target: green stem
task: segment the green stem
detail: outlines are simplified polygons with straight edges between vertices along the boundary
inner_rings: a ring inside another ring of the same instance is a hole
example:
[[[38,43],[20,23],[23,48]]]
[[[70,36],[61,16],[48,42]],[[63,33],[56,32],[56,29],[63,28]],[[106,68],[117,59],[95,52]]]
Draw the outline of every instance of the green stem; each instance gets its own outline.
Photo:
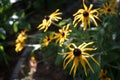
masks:
[[[62,27],[56,23],[52,21],[52,24],[60,28]]]

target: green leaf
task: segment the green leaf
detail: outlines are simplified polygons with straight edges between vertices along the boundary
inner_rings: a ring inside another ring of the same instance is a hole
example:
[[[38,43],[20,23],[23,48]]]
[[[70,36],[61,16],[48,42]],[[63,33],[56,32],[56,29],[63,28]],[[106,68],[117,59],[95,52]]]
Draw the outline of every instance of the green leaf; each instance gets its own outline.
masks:
[[[66,24],[71,22],[71,18],[67,18],[69,19],[65,19],[60,22],[59,23],[60,26],[62,26]]]
[[[13,26],[13,28],[14,32],[18,32],[18,27],[16,23],[16,21]]]
[[[2,58],[8,67],[8,59],[6,53],[4,52],[4,48],[1,44],[0,46],[0,55],[1,59],[0,57],[1,60]]]
[[[0,34],[0,39],[1,39],[5,40],[6,38],[7,37],[3,34]]]
[[[23,12],[22,11],[21,18],[24,18],[25,17],[25,13]]]
[[[57,54],[57,48],[54,44],[50,44],[46,47],[45,48],[45,56],[47,56],[45,57],[52,56],[54,55],[52,54],[57,55],[56,52]]]
[[[2,28],[0,28],[0,39],[1,39],[5,40],[6,38],[6,31]]]
[[[112,50],[105,53],[106,54],[101,57],[102,61],[102,65],[104,65],[108,64],[112,62],[116,62],[120,57],[120,53],[119,55],[120,51],[119,50],[118,52],[117,48],[116,50]]]
[[[62,56],[58,54],[55,61],[55,65],[59,66],[63,61],[63,56]]]
[[[0,52],[3,52],[4,50],[4,48],[1,44],[0,46]]]

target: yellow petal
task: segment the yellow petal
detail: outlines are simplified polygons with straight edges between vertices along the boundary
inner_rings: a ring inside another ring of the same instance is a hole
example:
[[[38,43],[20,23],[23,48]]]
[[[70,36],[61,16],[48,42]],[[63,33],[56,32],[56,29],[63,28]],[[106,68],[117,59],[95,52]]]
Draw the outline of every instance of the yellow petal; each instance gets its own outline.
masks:
[[[81,48],[81,50],[85,48],[87,46],[94,43],[95,42],[91,42],[84,44]]]
[[[87,6],[85,5],[84,0],[83,1],[83,5],[85,10],[87,10]]]
[[[70,71],[70,75],[71,74],[75,66],[75,65],[74,61],[71,69]]]
[[[65,69],[70,62],[73,60],[74,56],[71,55],[70,53],[65,59],[63,63],[63,68]],[[67,59],[68,61],[66,62]],[[69,60],[68,60],[69,59]]]
[[[77,67],[78,67],[78,63],[79,61],[77,56],[74,60],[75,65],[74,72],[74,77],[76,75]]]
[[[91,58],[96,64],[100,66],[99,62],[98,62],[89,54],[84,52],[84,54],[85,54]]]
[[[84,57],[83,58],[85,62],[86,62],[93,73],[94,73],[94,71],[87,59]]]
[[[98,49],[96,48],[85,48],[81,50],[84,51],[88,51],[86,50],[90,51]]]
[[[90,4],[89,11],[92,9],[93,5],[94,4]]]
[[[98,26],[97,22],[96,21],[93,16],[90,16],[90,17],[93,21],[96,26]]]
[[[80,56],[80,60],[81,64],[82,65],[86,76],[87,76],[87,73],[85,63],[83,58],[81,57],[83,56]]]
[[[69,50],[73,51],[75,47],[76,48],[78,47],[73,43],[71,43],[66,46],[70,49]],[[73,46],[73,48],[69,47],[72,46]]]

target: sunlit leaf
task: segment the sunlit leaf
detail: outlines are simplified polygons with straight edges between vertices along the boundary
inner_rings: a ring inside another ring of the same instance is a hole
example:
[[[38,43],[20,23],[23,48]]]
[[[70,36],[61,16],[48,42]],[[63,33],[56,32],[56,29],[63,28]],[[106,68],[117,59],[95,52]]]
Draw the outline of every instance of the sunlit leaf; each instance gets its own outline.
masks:
[[[16,32],[18,31],[18,27],[16,23],[16,21],[13,25],[13,29],[15,33]]]

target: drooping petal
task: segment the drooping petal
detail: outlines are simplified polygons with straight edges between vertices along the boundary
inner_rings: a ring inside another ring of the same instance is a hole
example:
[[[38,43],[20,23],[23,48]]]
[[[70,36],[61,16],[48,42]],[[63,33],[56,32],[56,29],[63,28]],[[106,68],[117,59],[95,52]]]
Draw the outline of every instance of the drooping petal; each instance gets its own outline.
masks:
[[[85,62],[86,62],[93,73],[94,73],[94,71],[87,59],[84,57],[83,58]]]
[[[96,64],[100,66],[99,62],[98,62],[89,54],[84,52],[84,54],[90,57]]]
[[[73,60],[74,56],[70,54],[65,58],[65,59],[63,63],[64,70],[66,68],[69,63]],[[68,60],[67,62],[65,61]]]
[[[74,61],[73,64],[71,68],[70,73],[71,74],[75,66],[75,65]]]
[[[75,65],[74,72],[74,77],[76,75],[77,67],[78,67],[79,59],[77,56],[74,60]]]
[[[83,67],[85,74],[87,77],[87,73],[85,63],[83,58],[82,57],[81,55],[80,57],[80,62]]]
[[[96,26],[98,26],[97,22],[96,21],[93,16],[90,16],[90,17],[93,21]]]

